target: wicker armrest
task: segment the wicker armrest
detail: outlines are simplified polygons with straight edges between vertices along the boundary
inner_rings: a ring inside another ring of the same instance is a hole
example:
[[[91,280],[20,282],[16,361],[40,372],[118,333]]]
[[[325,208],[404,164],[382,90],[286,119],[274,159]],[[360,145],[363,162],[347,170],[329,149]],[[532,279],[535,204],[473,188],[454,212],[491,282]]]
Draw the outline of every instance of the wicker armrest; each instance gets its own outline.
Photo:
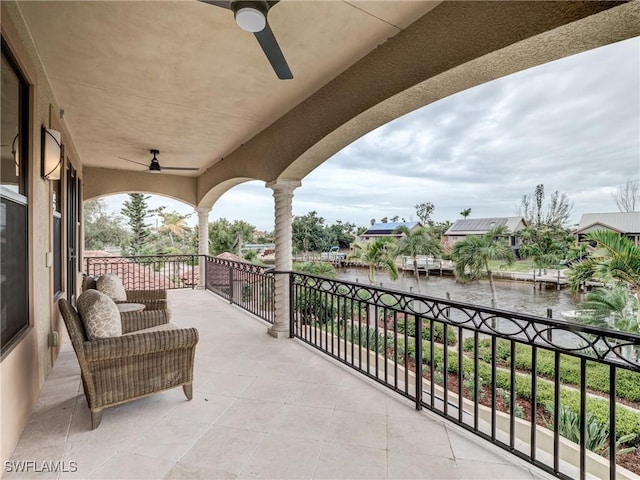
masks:
[[[149,311],[150,310],[169,310],[171,309],[169,301],[165,299],[161,299],[157,300],[145,300],[138,302],[132,302],[135,303],[141,303],[145,305],[145,310]]]
[[[127,302],[134,303],[143,303],[150,300],[167,300],[167,290],[126,290]]]
[[[84,351],[87,361],[92,362],[126,357],[137,356],[174,350],[192,348],[197,344],[199,338],[197,328],[187,328],[152,332],[88,341],[83,342]]]
[[[168,310],[145,310],[132,312],[125,312],[121,313],[122,325],[122,333],[128,333],[149,328],[168,323],[171,318],[171,312]]]

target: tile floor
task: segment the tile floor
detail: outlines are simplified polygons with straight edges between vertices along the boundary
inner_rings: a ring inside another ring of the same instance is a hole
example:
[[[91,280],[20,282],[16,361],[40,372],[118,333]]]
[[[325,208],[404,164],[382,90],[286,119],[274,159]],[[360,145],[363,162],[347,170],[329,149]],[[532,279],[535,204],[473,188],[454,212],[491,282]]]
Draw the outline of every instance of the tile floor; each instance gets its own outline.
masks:
[[[409,402],[293,339],[274,339],[266,333],[266,324],[206,291],[170,291],[174,324],[198,327],[201,338],[197,347],[193,401],[187,402],[180,388],[106,410],[99,429],[91,431],[89,413],[81,386],[79,368],[70,344],[66,345],[43,387],[38,405],[10,461],[35,461],[39,468],[49,462],[69,471],[30,473],[5,472],[2,478],[145,479],[383,479],[547,479],[552,477],[428,412],[417,412]]]

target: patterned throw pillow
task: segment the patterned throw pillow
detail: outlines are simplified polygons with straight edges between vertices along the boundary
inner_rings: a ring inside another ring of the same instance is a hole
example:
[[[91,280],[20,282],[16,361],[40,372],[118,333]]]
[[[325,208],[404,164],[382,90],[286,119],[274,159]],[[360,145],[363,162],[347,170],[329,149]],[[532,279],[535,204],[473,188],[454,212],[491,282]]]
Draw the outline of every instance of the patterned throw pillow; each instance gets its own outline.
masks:
[[[91,289],[84,292],[77,298],[77,306],[78,312],[83,322],[89,340],[121,336],[122,330],[121,315],[115,303],[110,297],[99,291]]]
[[[117,302],[127,301],[126,293],[121,279],[116,275],[112,273],[108,273],[98,278],[96,284],[97,290],[107,295]]]

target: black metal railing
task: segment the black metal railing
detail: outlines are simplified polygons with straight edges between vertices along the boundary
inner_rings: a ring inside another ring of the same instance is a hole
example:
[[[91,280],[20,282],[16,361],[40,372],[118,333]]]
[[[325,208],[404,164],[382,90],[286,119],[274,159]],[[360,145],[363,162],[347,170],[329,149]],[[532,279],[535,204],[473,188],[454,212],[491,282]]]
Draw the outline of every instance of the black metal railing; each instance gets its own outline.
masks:
[[[272,324],[275,318],[274,294],[275,288],[275,279],[273,271],[267,267],[245,262],[234,261],[205,255],[206,275],[206,288],[228,300],[234,304]]]
[[[99,276],[105,273],[115,273],[121,278],[126,290],[145,290],[166,289],[195,288],[198,283],[198,271],[199,255],[149,255],[147,256],[85,257],[85,274],[93,276]]]
[[[631,334],[456,302],[394,290],[291,272],[290,279],[291,335],[414,402],[417,409],[428,409],[562,479],[595,477],[615,479],[622,470],[617,463],[617,448],[640,444],[640,335]],[[205,288],[270,323],[274,323],[275,272],[267,267],[208,256],[200,256],[205,263]],[[126,289],[192,287],[198,282],[193,270],[184,277],[188,269],[172,265],[195,265],[199,256],[159,257],[87,258],[86,270],[91,276],[111,271],[127,280],[131,265],[164,272],[181,271],[181,275],[163,275],[180,281],[155,287],[137,281]],[[158,268],[153,259],[164,266]]]
[[[617,478],[616,447],[610,461],[601,455],[607,448],[607,437],[613,446],[621,437],[631,444],[640,440],[640,350],[640,336],[482,307],[299,273],[291,273],[291,333],[297,338],[413,401],[418,409],[427,408],[560,478],[585,478],[588,472],[600,478]],[[564,439],[577,424],[577,437],[570,441]]]

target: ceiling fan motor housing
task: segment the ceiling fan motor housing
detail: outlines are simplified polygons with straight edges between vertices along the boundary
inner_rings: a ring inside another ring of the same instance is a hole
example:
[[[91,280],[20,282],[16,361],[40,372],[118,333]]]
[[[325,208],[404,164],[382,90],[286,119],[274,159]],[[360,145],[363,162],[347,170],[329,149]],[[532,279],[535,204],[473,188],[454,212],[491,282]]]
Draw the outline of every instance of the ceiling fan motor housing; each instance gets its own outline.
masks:
[[[158,173],[162,170],[161,169],[159,162],[156,156],[160,153],[159,150],[153,149],[151,149],[150,152],[153,156],[153,157],[149,166],[149,171],[154,173]]]

